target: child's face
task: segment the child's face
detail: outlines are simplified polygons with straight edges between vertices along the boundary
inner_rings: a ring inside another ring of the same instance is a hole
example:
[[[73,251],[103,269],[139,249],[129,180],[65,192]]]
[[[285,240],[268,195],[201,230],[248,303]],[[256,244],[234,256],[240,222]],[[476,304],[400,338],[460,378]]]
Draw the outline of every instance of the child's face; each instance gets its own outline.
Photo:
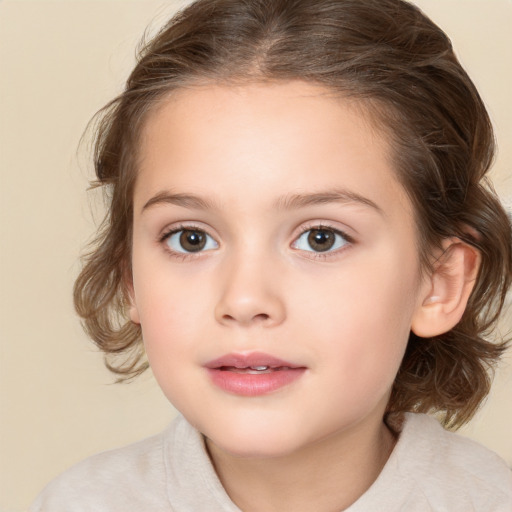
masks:
[[[349,436],[381,423],[389,394],[404,352],[413,318],[425,295],[425,284],[421,277],[412,208],[391,167],[386,139],[348,100],[334,98],[318,87],[299,82],[274,85],[249,85],[241,87],[204,87],[176,93],[153,114],[143,132],[140,171],[135,188],[134,207],[132,320],[141,323],[147,355],[157,380],[170,401],[219,448],[238,455],[272,456],[294,452],[331,435]],[[267,370],[234,369],[238,366],[270,366]]]

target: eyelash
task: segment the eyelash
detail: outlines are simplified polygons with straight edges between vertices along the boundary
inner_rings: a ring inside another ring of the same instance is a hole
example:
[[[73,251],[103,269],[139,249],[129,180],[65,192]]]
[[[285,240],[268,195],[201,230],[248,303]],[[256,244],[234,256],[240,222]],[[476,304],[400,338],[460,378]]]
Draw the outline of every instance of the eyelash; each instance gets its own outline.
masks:
[[[349,247],[355,243],[355,239],[343,231],[332,226],[321,224],[313,224],[307,226],[300,231],[299,235],[295,237],[292,245],[297,243],[305,234],[314,230],[331,232],[345,240],[342,246],[334,250],[326,250],[325,252],[310,250],[312,251],[301,251],[308,254],[308,258],[320,260],[325,260],[339,256],[342,252],[346,251]]]
[[[315,259],[325,260],[329,258],[338,256],[342,252],[355,243],[354,238],[342,231],[331,226],[320,224],[314,224],[302,229],[298,235],[294,239],[292,246],[295,244],[307,233],[314,230],[321,231],[328,231],[344,239],[344,243],[341,247],[334,250],[327,250],[324,252],[311,250],[311,251],[302,250],[301,252],[308,253],[307,257]],[[197,231],[205,234],[209,237],[213,239],[204,229],[196,225],[190,224],[182,224],[166,231],[159,237],[158,242],[163,245],[167,253],[174,258],[184,261],[192,258],[196,258],[209,251],[200,250],[196,252],[176,251],[170,248],[167,241],[171,236],[183,231]]]
[[[207,234],[204,228],[191,224],[182,224],[165,231],[159,238],[158,242],[164,246],[164,250],[172,257],[183,261],[192,258],[198,257],[206,251],[190,252],[186,252],[176,251],[170,248],[167,241],[171,236],[178,233],[182,231],[195,231]],[[209,235],[211,239],[214,238]]]

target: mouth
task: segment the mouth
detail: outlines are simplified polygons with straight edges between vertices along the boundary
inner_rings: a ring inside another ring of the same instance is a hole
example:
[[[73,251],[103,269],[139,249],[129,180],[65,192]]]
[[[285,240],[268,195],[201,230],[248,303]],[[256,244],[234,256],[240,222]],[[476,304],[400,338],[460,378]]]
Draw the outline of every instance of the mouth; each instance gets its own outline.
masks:
[[[205,366],[214,385],[229,393],[244,396],[257,396],[274,392],[295,382],[304,374],[306,367],[276,358],[270,355],[262,353],[252,353],[248,354],[228,354],[212,361],[208,362]]]
[[[206,368],[229,371],[240,370],[246,370],[259,371],[263,372],[281,369],[294,369],[304,367],[278,358],[268,354],[257,352],[252,352],[247,354],[237,353],[226,354],[205,364]]]
[[[257,375],[266,374],[278,371],[286,371],[291,370],[294,368],[287,366],[272,367],[265,365],[258,366],[252,366],[248,367],[240,368],[233,366],[223,366],[214,369],[221,371],[227,371],[242,374],[248,374]]]

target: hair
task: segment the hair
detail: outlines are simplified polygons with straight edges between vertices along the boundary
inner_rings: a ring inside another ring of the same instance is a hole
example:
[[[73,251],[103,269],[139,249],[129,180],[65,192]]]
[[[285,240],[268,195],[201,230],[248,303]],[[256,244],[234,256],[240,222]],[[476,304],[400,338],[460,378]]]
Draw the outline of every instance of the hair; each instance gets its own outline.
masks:
[[[512,244],[511,223],[486,177],[494,155],[494,136],[488,114],[476,88],[456,58],[449,38],[413,4],[398,0],[198,0],[177,14],[139,51],[137,63],[127,81],[125,90],[104,108],[96,128],[94,152],[97,182],[108,191],[109,209],[73,289],[76,308],[88,333],[105,354],[106,366],[125,381],[147,369],[140,327],[128,320],[126,283],[130,276],[133,189],[137,174],[138,140],[146,119],[172,91],[198,85],[300,80],[319,85],[346,97],[354,98],[379,120],[391,142],[393,165],[414,207],[419,251],[423,268],[429,272],[432,251],[444,238],[455,237],[479,250],[481,257],[479,272],[463,318],[450,332],[426,340],[411,333],[406,352],[393,387],[387,412],[409,411],[439,413],[445,426],[458,427],[471,418],[490,389],[490,371],[506,347],[506,341],[490,341],[512,279]]]

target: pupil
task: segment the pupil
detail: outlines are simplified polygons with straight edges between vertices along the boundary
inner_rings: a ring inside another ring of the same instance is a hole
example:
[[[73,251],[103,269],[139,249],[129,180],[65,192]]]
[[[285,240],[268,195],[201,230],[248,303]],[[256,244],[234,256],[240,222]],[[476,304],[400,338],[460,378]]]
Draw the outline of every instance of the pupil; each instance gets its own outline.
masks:
[[[335,237],[333,232],[329,230],[321,229],[312,229],[308,237],[308,242],[312,249],[316,251],[321,252],[326,251],[333,247],[335,241]]]
[[[197,252],[203,249],[206,244],[206,238],[203,232],[197,231],[184,230],[180,236],[180,243],[183,248],[187,251],[192,252]]]

